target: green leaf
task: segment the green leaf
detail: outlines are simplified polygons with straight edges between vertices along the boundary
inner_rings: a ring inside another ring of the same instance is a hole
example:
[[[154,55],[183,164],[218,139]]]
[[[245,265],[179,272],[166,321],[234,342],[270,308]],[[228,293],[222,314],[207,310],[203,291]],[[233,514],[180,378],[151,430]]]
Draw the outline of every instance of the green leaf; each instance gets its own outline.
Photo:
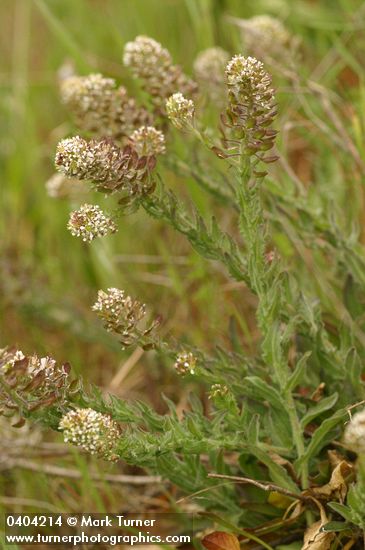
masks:
[[[331,521],[322,526],[321,530],[325,532],[339,532],[348,530],[352,527],[347,522],[333,521]]]
[[[276,445],[289,449],[293,449],[293,438],[292,429],[289,417],[285,409],[281,408],[281,409],[270,408],[268,416],[269,418],[269,433],[271,434],[272,440]]]
[[[338,393],[334,393],[333,395],[325,398],[318,402],[315,406],[311,407],[301,420],[301,424],[302,428],[308,425],[313,420],[324,412],[330,409],[334,406],[338,399]]]
[[[292,373],[289,378],[285,388],[286,391],[291,391],[300,384],[304,376],[307,365],[307,361],[311,354],[311,351],[308,351],[300,358],[295,367]]]
[[[259,441],[260,425],[260,416],[256,414],[252,417],[252,418],[248,426],[247,433],[247,439],[248,443],[253,445],[257,445]]]
[[[265,400],[269,402],[272,406],[278,409],[282,409],[284,405],[283,401],[280,394],[274,387],[270,385],[260,378],[255,376],[245,377],[243,384],[243,389],[245,394],[254,399],[260,400]]]
[[[270,475],[271,480],[278,485],[283,488],[290,490],[291,492],[298,493],[299,489],[293,480],[286,471],[284,467],[274,462],[267,452],[258,448],[248,446],[248,451],[252,454],[268,468]]]
[[[347,277],[344,287],[343,296],[344,294],[344,303],[350,313],[352,318],[355,319],[362,315],[364,307],[361,302],[362,294],[360,285],[356,285],[352,276],[349,274]]]
[[[191,405],[192,412],[196,413],[198,415],[203,415],[204,411],[203,410],[203,406],[202,402],[196,393],[192,392],[190,392],[188,396],[188,400],[190,405]]]
[[[354,514],[361,518],[361,522],[365,522],[365,498],[363,482],[361,478],[361,474],[359,472],[358,476],[358,480],[356,484],[352,484],[349,490],[347,498],[347,503],[350,508]]]
[[[363,370],[363,365],[355,348],[351,348],[348,352],[346,356],[345,363],[345,371],[351,383],[353,390],[360,399],[364,399],[364,386],[361,377]]]
[[[200,488],[196,486],[195,480],[190,477],[186,475],[186,472],[184,468],[184,464],[176,457],[172,454],[167,454],[160,455],[156,457],[156,470],[165,478],[170,480],[178,486],[182,488],[187,491],[193,492]]]
[[[162,393],[161,396],[163,400],[166,404],[173,419],[177,421],[178,419],[178,417],[176,411],[176,404],[166,396]]]
[[[346,521],[351,522],[351,517],[352,517],[351,513],[351,509],[347,506],[343,504],[336,502],[329,502],[328,505],[329,507],[343,517]]]
[[[192,416],[188,416],[186,420],[186,424],[191,434],[198,438],[202,438],[202,432],[200,429],[200,428],[195,420]]]
[[[311,458],[319,453],[323,447],[327,445],[331,440],[333,435],[332,430],[340,423],[344,421],[348,418],[348,413],[346,409],[342,409],[337,411],[329,418],[323,421],[320,427],[316,430],[312,436],[311,440],[305,451],[304,455],[297,461],[296,465],[299,469],[304,462],[308,462]]]

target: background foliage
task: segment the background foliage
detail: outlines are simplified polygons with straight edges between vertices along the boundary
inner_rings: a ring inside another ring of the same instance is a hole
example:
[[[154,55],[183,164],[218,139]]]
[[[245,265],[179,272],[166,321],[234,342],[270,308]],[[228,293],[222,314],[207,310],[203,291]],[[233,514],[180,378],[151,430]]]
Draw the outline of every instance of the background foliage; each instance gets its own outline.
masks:
[[[233,349],[238,341],[253,355],[259,335],[253,316],[257,301],[242,283],[233,283],[219,264],[204,262],[178,234],[159,222],[147,218],[144,212],[121,219],[119,234],[87,248],[64,229],[72,204],[48,197],[44,184],[53,172],[53,159],[56,142],[73,128],[58,98],[57,71],[66,63],[73,63],[78,73],[100,71],[134,87],[121,63],[123,43],[139,34],[147,34],[164,44],[188,73],[198,50],[217,44],[234,53],[241,51],[239,33],[226,16],[246,17],[267,12],[284,20],[287,27],[302,40],[304,60],[294,68],[299,77],[292,87],[277,79],[280,108],[280,150],[288,163],[281,166],[282,174],[270,195],[275,244],[291,269],[302,272],[302,286],[317,296],[328,315],[352,327],[354,318],[362,314],[362,267],[354,257],[351,235],[355,221],[363,243],[364,204],[361,184],[364,168],[360,152],[355,160],[348,148],[350,139],[356,151],[364,151],[364,73],[360,53],[365,44],[362,1],[274,1],[243,2],[239,0],[61,0],[1,0],[0,17],[5,30],[0,35],[2,54],[0,107],[3,124],[0,138],[1,174],[1,345],[12,343],[29,353],[51,354],[60,361],[69,360],[77,373],[121,396],[148,398],[159,413],[166,411],[161,392],[178,403],[178,411],[184,407],[192,381],[177,386],[174,372],[152,354],[122,352],[116,343],[99,329],[89,308],[98,288],[113,286],[126,289],[164,316],[163,331],[208,351],[219,343]],[[108,483],[90,482],[86,460],[31,429],[35,447],[21,464],[19,454],[4,452],[1,502],[9,509],[113,510],[126,488],[123,484],[111,492]],[[331,248],[322,253],[320,238],[314,248],[309,241],[314,224],[338,243],[337,226],[348,236],[339,265],[330,264]],[[213,211],[212,200],[188,178],[172,178],[168,182],[181,197],[190,195],[206,217]],[[289,181],[297,178],[308,191],[308,202],[292,206],[288,193],[288,211],[298,211],[293,220],[275,207],[275,195],[285,196]],[[311,76],[334,95],[329,97],[338,105],[342,117],[333,119],[322,98],[301,87],[302,80]],[[49,466],[71,466],[81,480],[45,474]],[[5,439],[16,438],[20,450],[29,437],[27,433],[11,434],[5,424],[2,428]],[[231,230],[230,209],[218,209],[222,226]],[[145,505],[150,507],[152,500],[168,498],[154,488]],[[339,286],[338,272],[342,270],[346,286]],[[114,475],[123,467],[108,467]],[[364,343],[364,334],[358,329],[357,337]],[[141,495],[135,490],[133,494],[139,503]],[[106,467],[95,462],[94,469]],[[39,469],[35,476],[28,468]],[[310,189],[315,180],[315,193]]]

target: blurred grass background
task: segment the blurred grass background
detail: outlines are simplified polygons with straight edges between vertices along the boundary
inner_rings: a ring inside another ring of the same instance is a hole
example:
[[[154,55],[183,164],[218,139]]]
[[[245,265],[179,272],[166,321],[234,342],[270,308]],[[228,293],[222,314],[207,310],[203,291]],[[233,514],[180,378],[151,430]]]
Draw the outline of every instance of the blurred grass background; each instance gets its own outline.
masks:
[[[0,282],[1,346],[15,345],[27,353],[48,354],[60,361],[69,361],[76,372],[124,397],[149,399],[161,411],[160,393],[176,396],[176,379],[170,368],[151,354],[124,352],[101,330],[90,310],[98,289],[113,286],[123,288],[148,304],[165,319],[164,330],[174,337],[208,349],[223,340],[233,318],[248,352],[253,347],[256,336],[253,314],[255,301],[241,285],[231,283],[219,266],[205,262],[191,250],[182,237],[140,213],[121,219],[118,235],[87,247],[65,230],[71,201],[51,199],[46,193],[45,182],[54,173],[53,159],[57,140],[72,132],[72,125],[58,97],[57,72],[65,63],[72,63],[78,73],[103,72],[128,86],[132,85],[121,61],[124,43],[139,34],[150,35],[169,49],[175,60],[189,73],[197,51],[217,44],[233,54],[240,51],[240,34],[226,19],[227,15],[245,18],[260,14],[271,14],[281,19],[293,34],[302,38],[307,63],[297,71],[315,70],[331,54],[336,58],[321,75],[321,83],[336,91],[353,105],[349,118],[356,112],[364,113],[364,70],[358,54],[364,44],[363,34],[358,44],[353,43],[354,30],[365,26],[364,14],[360,20],[355,16],[364,4],[358,0],[109,0],[1,0],[0,112],[1,116],[0,147],[0,235],[1,239]],[[36,450],[29,461],[38,464],[39,472],[29,472],[26,468],[6,465],[0,478],[0,502],[9,510],[117,511],[122,498],[132,493],[122,484],[95,483],[89,478],[90,463],[70,449],[64,450],[33,429],[14,435],[5,423],[0,428],[4,441],[16,446],[33,439]],[[327,147],[323,153],[321,136],[314,133],[292,158],[292,168],[303,177],[333,178],[334,186],[342,184],[336,178],[335,154]],[[45,474],[43,464],[63,465],[80,472],[81,480]],[[188,181],[186,186],[201,210],[208,214],[211,206],[206,196]],[[163,492],[154,490],[136,494],[147,507],[153,506],[153,499],[167,499]],[[123,471],[123,465],[112,466],[92,462],[94,471]],[[354,203],[347,206],[363,219],[362,197],[355,197]],[[182,180],[167,182],[183,193]],[[284,105],[290,106],[293,98],[284,91]],[[315,147],[319,150],[320,161],[312,161]],[[183,388],[181,403],[188,388]]]

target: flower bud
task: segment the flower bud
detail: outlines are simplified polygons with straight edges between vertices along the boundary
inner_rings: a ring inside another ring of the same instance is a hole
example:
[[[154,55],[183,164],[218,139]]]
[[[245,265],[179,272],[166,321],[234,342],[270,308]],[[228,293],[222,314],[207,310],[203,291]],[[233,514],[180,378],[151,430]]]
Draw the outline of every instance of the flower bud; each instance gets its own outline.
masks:
[[[227,395],[229,391],[227,386],[222,384],[217,383],[212,385],[209,394],[209,399],[213,399],[217,397],[223,397]]]

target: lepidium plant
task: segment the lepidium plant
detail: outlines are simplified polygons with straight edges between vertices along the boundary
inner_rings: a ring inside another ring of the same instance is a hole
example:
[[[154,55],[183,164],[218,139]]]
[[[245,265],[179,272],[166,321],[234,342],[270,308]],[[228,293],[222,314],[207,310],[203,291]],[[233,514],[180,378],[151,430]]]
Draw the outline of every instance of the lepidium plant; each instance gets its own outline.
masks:
[[[115,202],[107,215],[96,205],[85,204],[71,214],[67,229],[87,243],[117,231],[119,216],[139,208],[184,235],[199,255],[220,262],[234,280],[245,284],[257,298],[256,318],[261,337],[255,355],[247,355],[243,346],[232,351],[219,346],[212,352],[176,344],[159,336],[160,319],[147,313],[147,307],[121,289],[101,289],[92,308],[106,329],[118,338],[122,347],[138,345],[168,357],[177,376],[189,378],[209,394],[209,410],[195,393],[182,418],[178,417],[174,403],[165,398],[170,413],[161,416],[145,403],[126,401],[72,379],[68,364],[57,369],[52,359],[25,358],[19,350],[3,351],[0,382],[3,415],[16,414],[16,423],[32,418],[63,433],[65,440],[107,461],[122,461],[148,469],[177,485],[185,499],[182,506],[195,502],[195,511],[208,511],[203,526],[230,532],[231,536],[216,531],[202,539],[207,548],[227,545],[233,532],[245,548],[354,548],[363,539],[365,490],[364,456],[365,434],[362,364],[365,342],[358,310],[351,305],[361,293],[365,279],[364,254],[355,231],[351,235],[325,212],[323,219],[306,201],[304,191],[289,183],[284,194],[279,188],[280,169],[275,168],[278,158],[275,143],[280,126],[277,101],[272,78],[260,60],[239,54],[232,57],[217,48],[200,53],[195,67],[201,89],[173,62],[170,53],[151,38],[139,37],[125,46],[124,62],[142,90],[143,106],[112,80],[101,75],[73,76],[61,83],[61,97],[79,125],[79,135],[62,140],[58,145],[54,164],[61,176],[85,181]],[[351,301],[341,300],[341,307],[328,308],[317,296],[314,274],[308,271],[303,279],[302,265],[280,257],[273,234],[285,230],[287,220],[292,228],[288,239],[302,240],[336,273],[336,288],[346,288]],[[231,211],[239,231],[224,232],[217,219],[204,220],[194,205],[188,207],[163,181],[166,170],[194,179],[215,201]],[[205,126],[204,110],[224,103],[223,112],[216,112],[216,126]],[[182,139],[193,162],[177,154],[173,141]]]

